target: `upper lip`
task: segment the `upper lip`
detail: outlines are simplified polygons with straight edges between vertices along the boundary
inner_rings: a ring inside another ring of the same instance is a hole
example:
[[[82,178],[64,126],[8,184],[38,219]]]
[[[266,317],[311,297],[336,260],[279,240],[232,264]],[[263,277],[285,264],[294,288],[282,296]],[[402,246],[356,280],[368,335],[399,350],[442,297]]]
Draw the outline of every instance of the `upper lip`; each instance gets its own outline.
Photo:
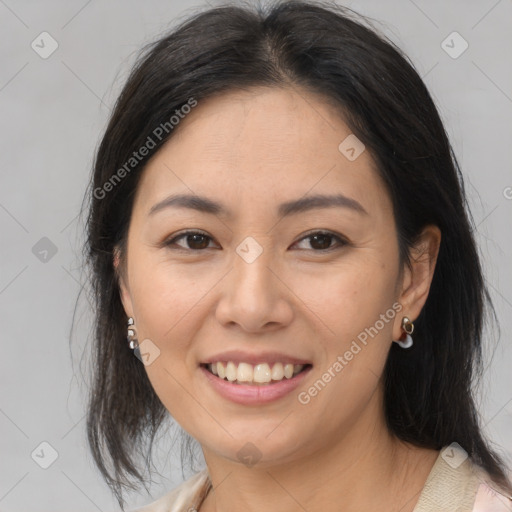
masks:
[[[238,364],[242,362],[248,363],[253,365],[261,363],[273,364],[278,362],[285,363],[290,363],[295,365],[304,364],[302,365],[311,364],[310,361],[282,353],[277,352],[253,353],[249,353],[238,350],[232,350],[215,354],[202,361],[202,364],[208,364],[216,362],[227,362],[231,361]]]

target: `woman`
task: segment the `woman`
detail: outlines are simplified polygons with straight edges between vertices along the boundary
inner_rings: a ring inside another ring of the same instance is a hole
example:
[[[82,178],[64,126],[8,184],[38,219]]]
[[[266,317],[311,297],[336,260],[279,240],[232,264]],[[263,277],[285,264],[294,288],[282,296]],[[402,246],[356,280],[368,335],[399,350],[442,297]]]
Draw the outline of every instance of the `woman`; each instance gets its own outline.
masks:
[[[87,247],[97,307],[95,348],[96,366],[88,417],[88,437],[95,461],[123,507],[122,491],[134,480],[145,481],[135,455],[150,455],[152,441],[163,422],[171,416],[201,448],[207,467],[141,511],[219,511],[252,510],[363,511],[512,510],[512,488],[502,461],[485,440],[478,422],[471,384],[480,364],[484,307],[489,300],[471,227],[460,171],[434,103],[415,69],[394,45],[356,20],[350,10],[300,2],[279,2],[264,10],[232,5],[201,12],[149,47],[125,84],[97,153],[91,189]]]

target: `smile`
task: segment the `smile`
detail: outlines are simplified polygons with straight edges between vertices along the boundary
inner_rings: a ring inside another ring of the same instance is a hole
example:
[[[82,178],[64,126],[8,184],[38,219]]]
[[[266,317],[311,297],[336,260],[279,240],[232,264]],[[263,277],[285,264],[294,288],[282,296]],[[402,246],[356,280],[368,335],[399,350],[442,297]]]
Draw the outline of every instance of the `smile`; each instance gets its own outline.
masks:
[[[273,402],[290,395],[304,380],[312,368],[312,364],[271,363],[262,363],[253,365],[248,363],[240,362],[236,364],[231,361],[219,362],[203,363],[199,368],[207,383],[215,393],[232,402],[247,406],[257,406]]]
[[[273,382],[278,382],[284,379],[290,379],[304,370],[306,367],[312,365],[284,363],[278,362],[271,365],[267,363],[261,363],[254,365],[245,362],[235,363],[231,361],[226,362],[214,362],[203,366],[213,374],[224,380],[239,384],[245,383],[252,384],[269,384]]]

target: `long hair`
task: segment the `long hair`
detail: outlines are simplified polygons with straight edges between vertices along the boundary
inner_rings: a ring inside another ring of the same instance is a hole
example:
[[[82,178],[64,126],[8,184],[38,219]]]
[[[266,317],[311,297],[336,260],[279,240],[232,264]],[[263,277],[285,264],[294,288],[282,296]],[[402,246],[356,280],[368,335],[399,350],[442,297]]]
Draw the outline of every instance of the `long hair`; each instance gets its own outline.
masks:
[[[175,133],[171,129],[153,137],[156,147],[106,190],[105,185],[152,133],[193,98],[198,102],[217,94],[260,86],[297,88],[319,93],[337,109],[354,134],[364,143],[377,165],[392,201],[399,242],[400,263],[409,265],[408,253],[424,226],[435,223],[441,230],[442,239],[428,299],[415,323],[415,345],[405,352],[393,344],[385,368],[385,413],[388,427],[398,438],[420,447],[439,449],[455,441],[502,486],[509,486],[504,463],[484,439],[474,399],[474,384],[482,369],[482,338],[486,312],[494,311],[485,283],[474,235],[474,226],[465,195],[462,175],[434,102],[416,70],[399,48],[349,9],[317,2],[283,1],[253,8],[239,3],[213,8],[192,15],[169,33],[144,48],[118,98],[96,154],[92,178],[88,191],[87,239],[84,250],[90,272],[95,311],[94,365],[87,420],[88,441],[95,462],[123,508],[122,488],[134,488],[131,480],[142,482],[144,477],[136,461],[142,456],[148,460],[154,438],[168,414],[151,385],[142,364],[126,346],[126,315],[120,299],[118,280],[113,264],[113,248],[120,246],[121,263],[125,261],[127,235],[135,190],[147,160]]]

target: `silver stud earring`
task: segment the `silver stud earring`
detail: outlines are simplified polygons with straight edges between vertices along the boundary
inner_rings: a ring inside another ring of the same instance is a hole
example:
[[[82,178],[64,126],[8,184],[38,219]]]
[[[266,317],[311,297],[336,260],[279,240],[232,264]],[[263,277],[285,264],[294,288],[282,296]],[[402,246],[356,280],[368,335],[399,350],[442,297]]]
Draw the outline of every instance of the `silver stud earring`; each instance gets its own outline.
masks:
[[[134,320],[131,316],[130,318],[129,316],[127,324],[128,328],[127,333],[127,338],[128,344],[130,349],[134,350],[134,349],[138,348],[138,343],[135,325],[134,324]]]
[[[399,340],[392,340],[398,344],[401,348],[406,349],[410,348],[413,344],[412,334],[414,330],[414,324],[410,321],[408,317],[403,317],[402,322],[402,328],[404,332]],[[405,333],[405,340],[404,338]]]

